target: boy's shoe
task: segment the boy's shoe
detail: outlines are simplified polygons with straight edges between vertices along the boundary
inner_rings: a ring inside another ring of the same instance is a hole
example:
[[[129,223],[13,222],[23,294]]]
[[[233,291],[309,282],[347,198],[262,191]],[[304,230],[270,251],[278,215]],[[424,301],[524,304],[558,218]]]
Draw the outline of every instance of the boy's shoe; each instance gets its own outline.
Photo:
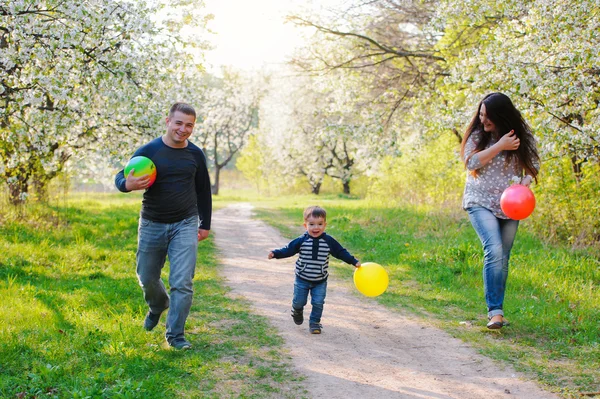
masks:
[[[322,326],[321,324],[317,323],[311,323],[309,327],[309,330],[311,334],[321,334]]]
[[[158,323],[160,319],[161,314],[155,314],[150,311],[149,310],[145,318],[143,328],[147,331],[152,331],[156,326]]]
[[[175,338],[177,339],[167,340],[169,346],[179,350],[184,350],[191,349],[192,345],[184,338]]]
[[[303,322],[303,310],[298,310],[294,308],[292,308],[291,313],[291,315],[296,325],[301,325]]]

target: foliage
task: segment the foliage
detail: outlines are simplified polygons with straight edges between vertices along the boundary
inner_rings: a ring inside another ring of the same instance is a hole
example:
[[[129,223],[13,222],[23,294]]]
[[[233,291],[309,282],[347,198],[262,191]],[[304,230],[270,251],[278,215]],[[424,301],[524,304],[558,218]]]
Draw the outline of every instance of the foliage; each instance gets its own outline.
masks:
[[[198,60],[206,44],[198,36],[209,16],[203,14],[202,0],[148,1],[104,0],[93,2],[19,0],[0,4],[0,184],[7,185],[13,204],[26,201],[31,183],[42,196],[47,182],[66,170],[106,184],[135,148],[158,134],[168,104],[181,99],[197,106],[200,116],[193,140],[203,147],[214,170],[214,190],[218,193],[221,170],[234,162],[251,134],[256,134],[265,161],[259,167],[268,193],[282,193],[307,184],[313,193],[320,193],[327,178],[340,180],[340,189],[348,195],[358,179],[373,181],[374,187],[360,192],[428,203],[438,197],[457,203],[463,187],[456,178],[462,171],[451,141],[458,143],[482,96],[494,90],[507,93],[535,131],[542,158],[537,216],[540,235],[577,244],[599,244],[600,214],[593,199],[599,186],[600,66],[600,7],[596,0],[507,2],[440,0],[352,0],[329,12],[289,16],[292,22],[307,29],[308,41],[286,68],[269,76],[246,76],[227,69],[221,78],[207,75]]]
[[[200,143],[215,169],[215,176],[213,180],[213,195],[219,193],[220,172],[239,152],[245,146],[248,139],[258,124],[258,105],[262,94],[261,86],[257,80],[244,75],[238,71],[226,69],[222,78],[213,78],[211,84],[207,87],[203,102],[199,100],[201,119],[196,128]]]
[[[404,153],[397,157],[388,157],[384,158],[377,171],[370,179],[371,183],[368,193],[369,198],[395,198],[399,204],[437,204],[442,207],[459,208],[461,193],[459,188],[463,185],[464,175],[463,166],[459,159],[455,139],[448,135],[443,136],[412,151]]]
[[[121,4],[110,1],[93,3],[72,2],[37,2],[21,1],[2,8],[2,57],[0,61],[3,72],[1,91],[2,101],[1,117],[2,123],[2,178],[9,184],[14,202],[22,200],[27,193],[28,179],[34,175],[59,171],[73,149],[84,145],[86,140],[95,141],[101,135],[99,122],[109,118],[98,109],[110,111],[112,98],[108,95],[109,81],[124,89],[122,93],[129,97],[128,91],[135,89],[136,80],[144,80],[135,72],[137,57],[130,57],[136,51],[137,43],[150,27],[144,8],[135,9],[134,4]]]
[[[534,187],[536,198],[536,207],[532,222],[539,236],[548,240],[568,243],[576,247],[597,246],[600,241],[600,221],[597,216],[600,212],[600,199],[598,195],[600,191],[600,165],[587,163],[582,167],[582,177],[578,180],[573,172],[571,162],[565,158],[554,160],[548,160],[545,165],[552,173],[543,175],[539,185]]]
[[[302,176],[306,178],[313,193],[318,193],[326,172],[326,162],[324,152],[324,144],[317,136],[317,127],[312,118],[314,110],[319,107],[318,103],[319,99],[311,93],[311,80],[307,78],[290,79],[282,80],[278,75],[272,79],[272,84],[265,99],[261,105],[262,122],[260,131],[271,153],[271,157],[279,167],[282,173],[290,179],[297,179]]]
[[[477,103],[489,92],[502,91],[509,95],[531,125],[538,139],[542,160],[542,181],[552,185],[539,189],[545,202],[560,207],[554,213],[584,215],[593,218],[589,229],[581,217],[576,217],[565,223],[548,211],[540,212],[540,234],[576,242],[598,243],[596,228],[599,218],[597,213],[590,214],[582,201],[569,202],[570,193],[578,193],[580,198],[591,198],[600,181],[595,169],[599,163],[600,90],[599,55],[596,50],[600,44],[599,5],[595,0],[583,0],[573,3],[559,1],[497,2],[486,0],[461,1],[447,0],[433,2],[385,0],[365,2],[356,0],[327,15],[296,15],[289,18],[298,25],[312,28],[315,34],[309,48],[302,51],[294,63],[336,85],[340,77],[362,81],[362,99],[371,99],[369,117],[378,116],[383,135],[371,130],[367,137],[380,139],[383,151],[373,151],[375,170],[384,171],[395,165],[402,165],[408,152],[411,159],[427,158],[439,137],[447,135],[458,141],[462,138],[462,131],[475,112]],[[435,172],[411,173],[414,190],[412,197],[427,203],[431,197],[430,178]],[[395,182],[399,192],[384,184],[379,185],[391,198],[405,197],[401,182]],[[562,176],[572,187],[559,189],[553,176]],[[451,160],[455,151],[451,146],[442,146],[450,153],[440,155],[443,160]],[[380,175],[372,180],[377,184],[390,179]],[[453,196],[459,196],[462,184],[456,184]],[[424,170],[441,164],[437,161],[428,166],[424,161]],[[384,139],[394,144],[392,149],[386,146]],[[564,175],[570,170],[566,163],[571,163],[571,177]],[[399,153],[404,159],[393,160]]]
[[[281,75],[274,75],[272,79],[273,83],[262,104],[261,113],[263,120],[260,131],[272,153],[272,157],[287,176],[302,177],[307,180],[313,193],[319,193],[326,175],[341,181],[344,193],[349,194],[351,181],[364,170],[367,166],[359,161],[374,147],[381,129],[368,118],[369,107],[365,104],[362,94],[364,87],[363,82],[346,76],[344,80],[338,81],[329,76],[302,76],[286,70],[292,76],[286,75],[284,82]]]
[[[251,135],[246,146],[242,150],[240,156],[236,162],[236,168],[243,173],[247,180],[254,184],[258,192],[261,193],[261,187],[265,187],[265,180],[263,176],[263,168],[266,166],[265,157],[261,149],[257,135]]]
[[[575,153],[582,158],[598,161],[598,136],[600,89],[600,75],[598,71],[600,56],[596,50],[600,41],[600,21],[598,17],[600,6],[595,0],[583,0],[567,4],[561,1],[505,2],[501,3],[482,0],[476,2],[478,6],[458,1],[443,1],[438,10],[438,28],[443,28],[445,33],[442,52],[454,52],[450,81],[460,85],[470,98],[477,98],[491,88],[505,92],[516,99],[530,117],[541,139],[545,154],[570,156]],[[443,46],[457,39],[463,46]],[[464,37],[471,32],[475,32],[477,40]]]
[[[316,30],[317,34],[311,43],[309,51],[298,52],[294,62],[306,71],[316,72],[341,70],[350,75],[358,73],[365,84],[362,96],[376,106],[381,123],[388,127],[394,118],[396,122],[404,120],[404,115],[427,99],[436,82],[445,72],[447,66],[435,45],[438,35],[432,33],[426,29],[436,9],[437,1],[411,0],[407,1],[391,0],[377,1],[350,1],[343,7],[316,15],[290,16],[290,20],[300,26],[305,26]]]
[[[158,117],[163,114],[164,102],[173,86],[176,68],[191,57],[178,50],[182,41],[174,38],[178,32],[175,16],[166,16],[161,23],[153,20],[153,13],[163,8],[161,2],[105,0],[92,2],[19,0],[5,3],[0,7],[0,71],[0,180],[8,183],[13,203],[25,202],[31,181],[41,188],[63,170],[66,162],[77,153],[93,150],[106,155],[119,153],[119,148],[131,147],[145,138],[155,127]],[[183,11],[192,1],[178,1]],[[186,18],[187,12],[181,12],[181,18]]]

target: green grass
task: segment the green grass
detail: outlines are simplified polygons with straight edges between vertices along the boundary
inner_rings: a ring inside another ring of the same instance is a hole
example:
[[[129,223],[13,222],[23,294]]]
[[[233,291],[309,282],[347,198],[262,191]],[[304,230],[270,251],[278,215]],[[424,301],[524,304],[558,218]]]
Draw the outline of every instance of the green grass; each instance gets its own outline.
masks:
[[[166,398],[221,398],[302,397],[301,378],[292,372],[288,356],[282,348],[282,339],[272,331],[265,319],[250,312],[248,303],[230,297],[217,270],[214,245],[211,239],[200,243],[193,305],[186,327],[187,337],[195,347],[186,353],[170,349],[164,344],[164,316],[157,328],[148,334],[141,326],[147,309],[135,276],[135,260],[137,221],[141,198],[137,194],[122,195],[73,196],[59,205],[27,207],[19,221],[5,213],[0,218],[0,319],[0,398]],[[168,263],[162,275],[168,274]]]
[[[250,312],[248,303],[230,296],[219,275],[212,239],[200,243],[193,308],[186,327],[193,349],[187,352],[172,351],[164,345],[164,317],[155,331],[147,333],[141,327],[146,308],[135,275],[136,232],[140,198],[138,194],[71,197],[51,206],[29,206],[18,221],[6,213],[0,215],[0,336],[0,397],[13,398],[53,397],[58,398],[216,398],[305,397],[301,378],[292,371],[280,337],[271,330],[266,320]],[[516,369],[527,372],[550,389],[566,397],[575,397],[581,392],[600,392],[600,293],[600,255],[591,249],[577,251],[545,245],[522,224],[513,250],[505,310],[513,325],[499,331],[487,331],[481,274],[482,254],[478,240],[464,213],[418,207],[396,207],[339,196],[304,196],[274,199],[224,194],[214,198],[216,208],[237,200],[251,200],[257,207],[257,214],[291,238],[302,232],[302,209],[309,204],[322,204],[328,211],[328,231],[363,262],[372,261],[383,265],[390,275],[390,288],[377,300],[396,311],[409,312],[448,331],[493,358],[512,364]],[[351,286],[353,267],[333,261],[333,273]]]
[[[528,230],[528,221],[522,223],[512,253],[505,307],[507,318],[513,323],[510,327],[497,331],[486,330],[486,310],[483,294],[481,245],[465,214],[422,207],[397,207],[360,200],[335,197],[298,196],[293,198],[254,200],[257,215],[280,230],[288,239],[301,233],[302,211],[307,205],[320,204],[328,210],[327,231],[363,262],[376,262],[384,266],[389,273],[390,283],[388,290],[378,298],[380,303],[398,311],[408,311],[432,323],[469,343],[488,356],[508,362],[518,370],[527,372],[548,388],[569,398],[579,393],[600,391],[600,253],[590,249],[577,251],[546,245]],[[333,272],[351,285],[353,268],[339,262],[333,262]]]

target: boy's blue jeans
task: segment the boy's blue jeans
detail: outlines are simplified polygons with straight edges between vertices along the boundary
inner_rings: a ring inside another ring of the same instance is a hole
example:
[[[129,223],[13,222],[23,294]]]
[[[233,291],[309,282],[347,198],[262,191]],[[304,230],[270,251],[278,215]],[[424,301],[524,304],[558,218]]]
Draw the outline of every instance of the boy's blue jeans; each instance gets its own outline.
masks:
[[[304,306],[307,304],[309,291],[311,296],[311,302],[312,308],[309,320],[309,324],[319,324],[321,319],[326,295],[327,285],[327,279],[316,282],[308,281],[296,276],[294,284],[294,292],[292,304],[292,307],[297,310],[303,310]]]
[[[470,220],[482,243],[484,252],[484,261],[483,274],[485,297],[488,309],[488,317],[492,317],[496,315],[503,315],[503,304],[507,278],[508,274],[508,265],[511,251],[514,241],[519,223],[517,220],[497,218],[490,210],[482,207],[472,207],[467,209]]]
[[[198,238],[198,217],[194,216],[175,223],[158,223],[140,217],[138,232],[137,267],[137,276],[146,301],[152,313],[159,314],[169,308],[166,323],[166,338],[170,341],[174,339],[184,337],[184,327],[191,307],[193,294],[193,280],[197,256]],[[170,289],[168,294],[161,279],[161,271],[168,255],[170,264],[169,283]]]

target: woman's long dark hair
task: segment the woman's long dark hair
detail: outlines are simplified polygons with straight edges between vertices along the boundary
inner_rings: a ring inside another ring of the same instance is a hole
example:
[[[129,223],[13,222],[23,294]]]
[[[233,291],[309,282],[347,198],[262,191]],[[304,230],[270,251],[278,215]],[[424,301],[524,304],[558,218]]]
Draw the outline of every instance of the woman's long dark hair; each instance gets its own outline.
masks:
[[[537,181],[537,169],[533,166],[540,161],[536,146],[535,141],[530,128],[523,118],[521,114],[515,107],[509,97],[501,93],[492,93],[485,96],[479,104],[478,108],[465,133],[461,145],[461,158],[464,159],[464,152],[466,143],[471,134],[475,132],[481,132],[481,138],[477,144],[474,152],[469,157],[485,149],[494,134],[498,135],[498,139],[511,130],[514,130],[516,136],[520,141],[519,149],[512,151],[506,151],[506,162],[510,163],[516,156],[523,169]],[[484,133],[484,128],[479,116],[482,104],[485,103],[487,118],[496,125],[496,132],[487,134]],[[465,165],[469,159],[465,159]]]

